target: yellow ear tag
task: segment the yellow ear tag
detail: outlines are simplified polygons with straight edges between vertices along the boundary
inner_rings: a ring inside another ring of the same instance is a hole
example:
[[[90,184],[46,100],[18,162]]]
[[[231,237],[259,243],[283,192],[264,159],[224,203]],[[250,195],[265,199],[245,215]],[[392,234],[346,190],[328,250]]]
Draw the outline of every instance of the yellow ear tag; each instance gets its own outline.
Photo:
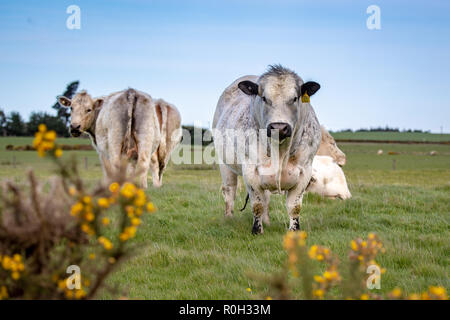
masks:
[[[310,98],[308,94],[307,93],[306,91],[302,96],[301,99],[302,103],[308,103],[310,102]]]

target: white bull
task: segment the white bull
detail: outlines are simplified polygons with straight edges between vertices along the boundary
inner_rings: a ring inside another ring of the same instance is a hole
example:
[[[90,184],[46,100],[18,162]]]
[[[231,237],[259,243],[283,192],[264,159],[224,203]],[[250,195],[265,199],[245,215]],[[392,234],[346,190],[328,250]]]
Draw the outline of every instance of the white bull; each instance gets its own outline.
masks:
[[[266,194],[271,191],[286,191],[286,205],[290,220],[289,230],[296,230],[300,229],[299,218],[302,205],[303,194],[311,178],[313,158],[317,152],[321,138],[320,126],[313,109],[308,100],[321,86],[314,82],[304,82],[296,73],[281,66],[271,66],[268,71],[260,76],[245,76],[238,79],[225,89],[218,102],[213,121],[214,144],[219,160],[222,179],[222,189],[225,201],[225,216],[232,216],[237,184],[237,176],[242,175],[248,192],[254,217],[252,234],[263,233],[262,217],[267,215],[269,198]],[[256,162],[250,147],[236,148],[243,141],[250,145],[252,141],[259,145],[263,139],[261,131],[269,143],[256,151]],[[274,149],[279,152],[274,154]]]

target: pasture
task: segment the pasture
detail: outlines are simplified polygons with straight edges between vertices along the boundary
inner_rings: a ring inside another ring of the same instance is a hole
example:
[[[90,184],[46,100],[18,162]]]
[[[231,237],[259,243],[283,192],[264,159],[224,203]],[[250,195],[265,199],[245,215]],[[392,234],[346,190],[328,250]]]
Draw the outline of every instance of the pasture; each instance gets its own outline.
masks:
[[[289,221],[282,196],[272,196],[270,208],[272,224],[266,227],[262,236],[251,235],[252,217],[249,206],[243,213],[237,210],[243,205],[246,193],[243,188],[237,196],[234,219],[223,218],[224,205],[220,189],[221,183],[219,171],[209,166],[170,165],[166,172],[160,189],[149,188],[147,192],[160,210],[153,216],[145,216],[138,235],[131,241],[138,249],[133,257],[121,265],[109,279],[108,285],[122,289],[128,297],[141,299],[247,299],[264,297],[266,288],[252,278],[250,274],[269,274],[280,270],[287,256],[282,247],[282,239],[287,230]],[[346,201],[327,200],[310,194],[305,197],[300,227],[308,233],[308,245],[319,244],[330,247],[345,265],[350,240],[357,237],[366,237],[369,232],[376,232],[386,247],[386,253],[379,256],[377,262],[388,271],[381,278],[381,292],[387,292],[398,286],[409,293],[424,291],[431,285],[443,285],[449,292],[450,231],[450,145],[421,145],[358,143],[339,144],[347,156],[347,164],[344,169],[353,198]],[[31,144],[32,138],[0,138],[0,177],[21,181],[27,168],[34,169],[38,177],[44,180],[53,173],[49,160],[38,158],[35,152],[5,150],[6,145]],[[78,156],[82,176],[93,186],[103,175],[95,151],[65,151],[63,157]],[[89,140],[73,139],[59,139],[60,143],[89,143]],[[384,155],[376,155],[378,149],[384,149]],[[431,150],[438,151],[436,156],[428,155]],[[387,155],[388,151],[398,152],[396,155]],[[88,165],[87,170],[83,166],[86,157]],[[101,298],[109,298],[109,294],[103,293]],[[245,290],[252,287],[251,294]]]

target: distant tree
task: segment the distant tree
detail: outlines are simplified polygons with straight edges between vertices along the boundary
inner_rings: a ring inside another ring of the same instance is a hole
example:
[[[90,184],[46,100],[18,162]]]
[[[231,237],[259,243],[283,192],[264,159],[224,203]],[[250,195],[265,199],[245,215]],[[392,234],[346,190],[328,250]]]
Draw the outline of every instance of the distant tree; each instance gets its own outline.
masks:
[[[33,135],[38,130],[38,126],[42,123],[46,125],[49,130],[54,130],[58,136],[69,136],[69,133],[66,124],[63,119],[57,116],[53,116],[47,113],[43,112],[33,112],[30,116],[29,120],[27,124],[27,135]]]
[[[26,134],[26,125],[21,116],[20,113],[16,112],[11,112],[7,118],[6,123],[6,130],[8,135],[13,136],[22,136]]]
[[[70,115],[70,111],[66,108],[61,107],[57,101],[56,103],[51,107],[57,111],[57,117],[63,120],[66,127],[68,126],[69,122]],[[78,80],[72,82],[67,85],[66,89],[62,95],[66,97],[71,99],[75,94],[77,90],[79,85],[79,81]]]
[[[6,123],[7,125],[7,119],[6,115],[2,109],[0,109],[0,131],[2,136],[6,136],[7,134]]]

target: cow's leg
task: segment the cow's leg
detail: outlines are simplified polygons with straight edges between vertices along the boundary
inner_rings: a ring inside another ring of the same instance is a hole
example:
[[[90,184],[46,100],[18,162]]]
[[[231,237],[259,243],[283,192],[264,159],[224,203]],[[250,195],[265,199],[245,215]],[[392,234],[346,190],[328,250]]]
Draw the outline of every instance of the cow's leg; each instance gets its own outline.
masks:
[[[232,217],[233,215],[234,203],[236,195],[237,183],[237,175],[230,169],[224,164],[220,164],[220,171],[222,178],[222,191],[225,202],[225,217]]]
[[[295,231],[300,229],[300,220],[299,222],[301,207],[302,209],[302,202],[304,189],[303,186],[297,186],[297,187],[287,192],[286,205],[289,216],[290,217],[289,230]]]
[[[269,205],[271,193],[269,190],[266,190],[265,193],[265,202],[263,216],[262,214],[262,219],[265,225],[270,225],[269,209]]]
[[[101,155],[99,156],[103,173],[103,183],[107,185],[109,185],[112,181],[113,173],[112,171],[110,162],[108,158],[104,155]]]
[[[146,189],[148,186],[147,178],[148,176],[148,172],[150,165],[150,156],[145,152],[139,152],[138,157],[137,164],[136,162],[135,172],[138,177],[138,179],[140,187]]]
[[[160,166],[158,158],[158,151],[156,151],[152,154],[151,158],[150,165],[152,176],[153,186],[156,187],[161,187]]]
[[[248,185],[247,190],[248,190],[253,214],[253,221],[252,234],[263,234],[263,226],[262,222],[264,214],[268,211],[268,200],[266,196],[265,191],[259,188],[255,188]]]

